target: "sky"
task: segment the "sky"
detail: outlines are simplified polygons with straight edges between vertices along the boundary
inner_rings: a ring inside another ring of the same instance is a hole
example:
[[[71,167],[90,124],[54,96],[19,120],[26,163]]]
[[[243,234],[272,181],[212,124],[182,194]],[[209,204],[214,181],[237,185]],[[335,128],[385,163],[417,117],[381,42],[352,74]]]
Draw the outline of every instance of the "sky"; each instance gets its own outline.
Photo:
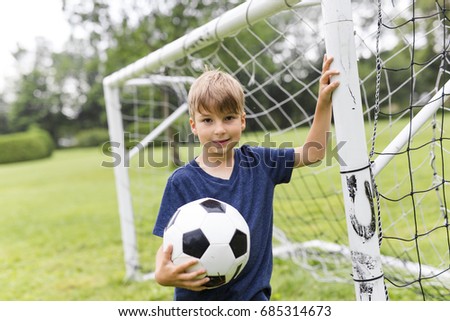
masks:
[[[11,54],[16,49],[18,44],[27,49],[33,50],[34,46],[34,39],[37,37],[44,37],[52,43],[54,50],[59,50],[68,38],[70,33],[70,28],[63,13],[61,0],[5,0],[0,2],[0,91],[4,88],[5,82],[5,78],[15,74],[15,70],[17,70],[17,63]]]

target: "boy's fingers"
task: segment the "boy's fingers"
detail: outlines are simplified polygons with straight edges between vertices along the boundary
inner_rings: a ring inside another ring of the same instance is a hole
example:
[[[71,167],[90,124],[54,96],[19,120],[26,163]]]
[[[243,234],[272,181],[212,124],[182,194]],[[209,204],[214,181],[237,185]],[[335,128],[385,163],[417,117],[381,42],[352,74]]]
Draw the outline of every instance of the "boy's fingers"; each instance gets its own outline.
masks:
[[[322,76],[321,81],[324,84],[330,84],[332,75],[333,76],[335,76],[339,75],[339,71],[335,70],[329,70],[325,72],[324,72]]]
[[[190,279],[196,279],[201,276],[206,274],[206,270],[202,268],[200,269],[198,269],[198,270],[186,273],[187,278]]]
[[[164,258],[170,260],[171,260],[171,258],[173,250],[173,246],[174,245],[170,244],[163,250]]]
[[[193,271],[195,272],[191,272],[180,274],[180,280],[194,282],[197,284],[202,285],[207,282],[208,282],[209,279],[210,278],[204,276],[205,271],[200,271],[203,273],[198,273],[198,271]],[[208,279],[208,280],[204,280],[207,279]],[[198,282],[201,281],[203,282]]]
[[[210,281],[211,280],[207,277],[205,277],[205,278],[189,280],[190,281],[186,281],[186,287],[194,291],[201,291],[207,289],[204,285]]]
[[[324,69],[329,68],[329,67],[333,61],[333,57],[331,56],[324,55],[323,66]]]
[[[202,277],[206,274],[206,269],[202,268],[193,271],[187,272],[186,271],[188,268],[198,263],[198,260],[192,260],[177,266],[177,268],[176,269],[180,276],[180,279],[187,281],[193,281],[203,280],[206,278]],[[198,283],[203,284],[207,282],[207,280],[203,282]]]
[[[337,75],[340,73],[338,70],[328,70],[324,72],[323,75],[324,77],[328,77],[332,76]]]
[[[175,266],[175,268],[174,272],[178,274],[183,275],[182,279],[187,280],[194,279],[206,273],[206,270],[203,268],[190,272],[186,272],[187,269],[197,264],[198,263],[198,259],[191,259],[179,265]],[[172,251],[172,249],[170,249],[170,254]]]
[[[178,272],[182,272],[186,271],[189,267],[193,266],[198,263],[198,260],[196,259],[192,259],[177,266],[177,268],[176,268]]]
[[[165,253],[169,253],[171,254],[173,250],[173,246],[172,244],[168,244],[168,245],[164,250]]]
[[[210,281],[210,278],[209,277],[205,277],[194,281],[193,285],[197,287],[201,287],[203,288],[201,289],[206,289],[206,287],[203,287],[204,285]]]
[[[339,81],[333,81],[324,89],[323,93],[325,96],[329,95],[340,85]]]

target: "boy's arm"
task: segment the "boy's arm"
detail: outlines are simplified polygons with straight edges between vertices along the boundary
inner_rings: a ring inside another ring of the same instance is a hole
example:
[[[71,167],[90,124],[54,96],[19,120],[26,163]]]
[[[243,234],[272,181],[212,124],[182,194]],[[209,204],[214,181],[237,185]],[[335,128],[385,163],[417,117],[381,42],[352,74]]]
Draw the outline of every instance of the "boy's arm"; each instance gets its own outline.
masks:
[[[331,96],[333,92],[339,85],[338,81],[331,82],[331,77],[339,74],[339,71],[335,70],[330,70],[330,66],[334,58],[325,56],[323,61],[322,74],[320,80],[319,91],[315,113],[313,122],[305,142],[302,146],[295,148],[295,161],[294,166],[299,167],[309,165],[319,161],[324,158],[326,150],[327,138],[327,134],[330,130],[332,111],[332,103]]]
[[[161,285],[183,288],[194,291],[201,291],[207,289],[203,285],[209,281],[208,277],[198,279],[196,278],[207,272],[203,269],[192,272],[185,272],[189,267],[196,264],[198,260],[194,259],[185,263],[175,266],[171,260],[171,256],[173,247],[170,245],[164,250],[162,245],[158,251],[156,257],[155,280]]]

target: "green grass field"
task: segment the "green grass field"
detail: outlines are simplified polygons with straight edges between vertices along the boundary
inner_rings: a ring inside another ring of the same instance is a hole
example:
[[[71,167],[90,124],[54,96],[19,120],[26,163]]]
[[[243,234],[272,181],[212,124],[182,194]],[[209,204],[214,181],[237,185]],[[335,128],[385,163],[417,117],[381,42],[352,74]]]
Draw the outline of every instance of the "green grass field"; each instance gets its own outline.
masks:
[[[154,281],[138,282],[128,282],[124,280],[125,270],[114,179],[113,169],[102,166],[102,162],[110,160],[97,148],[59,150],[49,159],[0,166],[0,187],[1,203],[0,226],[0,300],[172,300],[172,289],[160,287]],[[272,281],[274,300],[355,300],[354,288],[351,282],[345,284],[319,282],[291,261],[276,259]],[[140,246],[144,249],[144,255],[152,261],[156,249],[160,243],[151,234],[152,221],[158,206],[168,170],[157,169],[160,174],[154,175],[144,198],[148,210],[139,215],[148,215],[144,235],[148,235]],[[390,288],[390,300],[419,300],[422,298],[401,289]],[[300,206],[322,206],[320,200],[315,203]]]
[[[173,290],[161,287],[152,281],[142,282],[125,282],[123,255],[113,175],[113,169],[100,166],[105,157],[98,149],[74,149],[58,151],[49,159],[0,166],[0,191],[2,208],[0,218],[0,300],[171,300]],[[289,261],[276,260],[273,282],[273,300],[354,300],[353,285],[319,283]]]

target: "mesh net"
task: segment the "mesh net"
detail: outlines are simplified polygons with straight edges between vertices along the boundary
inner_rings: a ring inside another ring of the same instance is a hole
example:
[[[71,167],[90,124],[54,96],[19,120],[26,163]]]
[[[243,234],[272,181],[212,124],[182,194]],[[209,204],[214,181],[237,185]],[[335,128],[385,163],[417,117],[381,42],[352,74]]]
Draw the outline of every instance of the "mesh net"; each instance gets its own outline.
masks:
[[[127,83],[121,90],[121,101],[126,141],[130,148],[135,145],[185,103],[190,81],[180,77],[197,77],[207,66],[221,69],[235,76],[244,85],[246,98],[247,127],[240,143],[270,147],[290,147],[300,145],[308,132],[316,102],[322,59],[325,49],[320,5],[303,8],[292,8],[265,19],[194,52],[187,50],[182,58],[151,71],[150,84]],[[357,1],[353,3],[356,42],[369,157],[374,162],[394,138],[449,80],[449,17],[445,1],[402,1],[380,0],[377,4]],[[448,222],[450,189],[448,175],[450,147],[448,124],[450,119],[448,93],[439,95],[439,107],[415,136],[409,135],[405,146],[395,153],[392,161],[375,177],[380,214],[383,266],[388,285],[408,289],[418,294],[418,299],[450,299],[450,242]],[[291,259],[312,273],[320,281],[351,282],[351,266],[339,169],[339,146],[330,132],[330,146],[326,157],[322,162],[294,172],[291,183],[277,187],[274,205],[275,219],[275,254]],[[140,262],[142,271],[152,271],[155,246],[150,236],[167,177],[176,166],[183,165],[198,154],[199,145],[188,128],[188,113],[184,113],[130,161],[129,171]],[[167,77],[165,81],[155,80],[154,75]]]

